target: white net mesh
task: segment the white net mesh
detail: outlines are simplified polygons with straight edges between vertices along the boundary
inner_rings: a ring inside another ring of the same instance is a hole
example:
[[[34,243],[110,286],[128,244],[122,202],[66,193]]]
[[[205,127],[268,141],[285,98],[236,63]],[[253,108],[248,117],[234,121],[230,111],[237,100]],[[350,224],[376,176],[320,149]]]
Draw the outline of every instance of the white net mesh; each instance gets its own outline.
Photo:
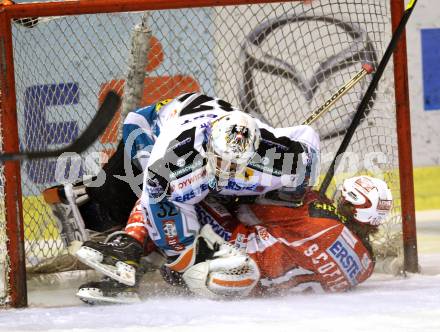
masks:
[[[152,32],[142,105],[177,96],[183,92],[198,91],[221,97],[249,112],[254,113],[275,126],[298,125],[359,70],[364,62],[377,65],[390,39],[391,26],[388,0],[321,0],[306,4],[298,2],[156,11],[149,13],[148,24]],[[42,150],[59,146],[72,141],[83,130],[94,115],[103,92],[111,88],[122,92],[129,54],[131,29],[140,22],[144,13],[118,13],[61,17],[41,21],[29,20],[13,26],[16,87],[21,148],[28,150]],[[356,132],[345,158],[351,161],[345,169],[340,168],[337,173],[343,176],[366,172],[385,179],[392,188],[395,199],[394,214],[385,227],[379,242],[396,233],[392,228],[400,223],[398,184],[396,174],[398,168],[395,129],[393,76],[389,67],[368,109],[366,118]],[[75,173],[81,176],[88,171],[84,163],[86,152],[81,168],[56,171],[55,160],[29,161],[22,168],[27,266],[37,266],[43,259],[60,255],[64,249],[49,209],[40,196],[41,190],[57,183],[59,176],[75,180]],[[326,170],[338,147],[371,78],[367,78],[356,86],[326,115],[314,125],[322,137],[322,173]],[[116,119],[112,126],[89,151],[107,151],[114,148],[118,139],[117,127],[120,119]]]

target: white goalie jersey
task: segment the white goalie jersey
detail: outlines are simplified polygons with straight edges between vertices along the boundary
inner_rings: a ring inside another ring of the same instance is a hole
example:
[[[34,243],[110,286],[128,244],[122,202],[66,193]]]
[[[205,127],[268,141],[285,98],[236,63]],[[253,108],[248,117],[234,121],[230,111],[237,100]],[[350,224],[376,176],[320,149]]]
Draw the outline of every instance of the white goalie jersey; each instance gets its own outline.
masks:
[[[144,182],[142,200],[144,206],[148,205],[151,199],[159,201],[165,198],[169,201],[179,203],[194,204],[201,201],[211,190],[223,195],[241,196],[246,195],[260,195],[278,189],[285,188],[293,190],[305,182],[305,178],[311,176],[312,168],[317,166],[317,157],[319,149],[319,138],[315,131],[309,126],[299,126],[283,128],[273,128],[257,120],[261,135],[261,139],[257,152],[248,164],[245,172],[228,180],[226,185],[218,187],[214,176],[207,171],[207,156],[206,151],[210,130],[210,123],[217,118],[235,109],[225,101],[199,94],[184,94],[163,106],[158,112],[168,119],[161,127],[145,168]]]
[[[143,170],[143,188],[141,202],[146,218],[145,226],[149,236],[160,250],[170,258],[180,256],[191,247],[200,229],[200,223],[195,206],[211,192],[225,197],[242,196],[257,196],[277,190],[288,191],[301,190],[311,182],[307,181],[313,174],[318,165],[316,158],[319,152],[319,139],[315,131],[309,126],[300,126],[284,128],[274,128],[257,120],[261,137],[256,153],[242,173],[219,183],[214,173],[208,169],[207,144],[210,137],[211,123],[220,117],[236,109],[223,100],[196,93],[188,93],[171,100],[166,100],[129,114],[124,123],[124,144],[133,161]],[[185,268],[171,268],[182,272]]]

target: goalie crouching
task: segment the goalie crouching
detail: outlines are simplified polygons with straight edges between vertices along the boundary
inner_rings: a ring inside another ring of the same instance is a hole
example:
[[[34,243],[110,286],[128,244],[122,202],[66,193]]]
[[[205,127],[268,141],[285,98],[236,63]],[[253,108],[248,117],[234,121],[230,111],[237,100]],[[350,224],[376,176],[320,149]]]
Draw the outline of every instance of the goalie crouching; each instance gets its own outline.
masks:
[[[179,261],[164,265],[161,271],[166,280],[175,285],[183,286],[196,295],[210,299],[237,298],[250,296],[279,295],[307,292],[339,292],[349,290],[365,280],[372,274],[374,267],[374,259],[369,238],[387,218],[392,204],[392,195],[384,181],[366,176],[361,176],[345,180],[339,192],[339,198],[333,203],[326,199],[320,199],[315,192],[307,193],[302,207],[287,207],[266,199],[254,204],[242,204],[234,215],[225,212],[219,213],[219,202],[215,199],[207,199],[196,207],[200,218],[209,224],[204,225],[192,246],[187,248]],[[136,288],[120,284],[119,288],[106,287],[101,283],[88,283],[80,287],[77,295],[85,301],[126,302],[136,297]],[[182,264],[188,267],[183,271],[175,268]],[[216,233],[211,225],[215,225]],[[217,233],[225,235],[220,237]]]

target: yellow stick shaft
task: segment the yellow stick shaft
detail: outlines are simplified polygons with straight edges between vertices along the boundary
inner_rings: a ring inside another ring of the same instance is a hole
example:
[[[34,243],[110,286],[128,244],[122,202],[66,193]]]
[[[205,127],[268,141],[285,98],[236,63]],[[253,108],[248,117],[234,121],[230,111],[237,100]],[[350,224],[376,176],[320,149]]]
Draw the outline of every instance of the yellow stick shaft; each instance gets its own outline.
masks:
[[[372,73],[373,69],[370,65],[364,64],[361,70],[348,82],[343,86],[335,93],[322,105],[309,116],[303,123],[303,125],[309,125],[314,122],[324,114],[343,96],[355,85],[365,77],[366,75]]]

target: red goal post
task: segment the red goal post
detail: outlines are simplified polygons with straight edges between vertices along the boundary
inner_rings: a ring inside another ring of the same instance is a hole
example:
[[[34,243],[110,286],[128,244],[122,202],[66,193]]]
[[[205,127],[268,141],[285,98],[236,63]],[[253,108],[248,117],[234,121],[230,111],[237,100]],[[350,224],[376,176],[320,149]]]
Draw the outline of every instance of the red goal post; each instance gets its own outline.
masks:
[[[291,3],[296,1],[270,1],[256,0],[252,1],[236,0],[202,0],[198,1],[178,0],[173,1],[149,0],[140,1],[126,0],[81,0],[75,1],[16,4],[9,4],[6,0],[0,8],[0,91],[1,125],[3,144],[3,151],[10,152],[19,151],[19,119],[17,115],[16,74],[14,67],[14,43],[12,31],[13,19],[58,16],[145,11],[153,11],[186,8],[234,6],[273,3]],[[411,135],[409,115],[408,81],[405,38],[402,38],[394,55],[394,82],[398,155],[398,165],[400,181],[400,211],[402,218],[403,244],[405,264],[405,270],[414,272],[418,270],[415,219],[414,196],[412,172]],[[7,242],[7,259],[9,263],[9,275],[6,279],[8,295],[7,303],[17,307],[26,305],[26,266],[22,194],[21,168],[19,162],[6,162],[4,168],[3,174],[5,214],[5,223]],[[389,4],[391,12],[393,29],[397,25],[404,11],[404,0],[390,0]],[[331,6],[332,1],[327,1]],[[386,43],[390,40],[382,40]]]

